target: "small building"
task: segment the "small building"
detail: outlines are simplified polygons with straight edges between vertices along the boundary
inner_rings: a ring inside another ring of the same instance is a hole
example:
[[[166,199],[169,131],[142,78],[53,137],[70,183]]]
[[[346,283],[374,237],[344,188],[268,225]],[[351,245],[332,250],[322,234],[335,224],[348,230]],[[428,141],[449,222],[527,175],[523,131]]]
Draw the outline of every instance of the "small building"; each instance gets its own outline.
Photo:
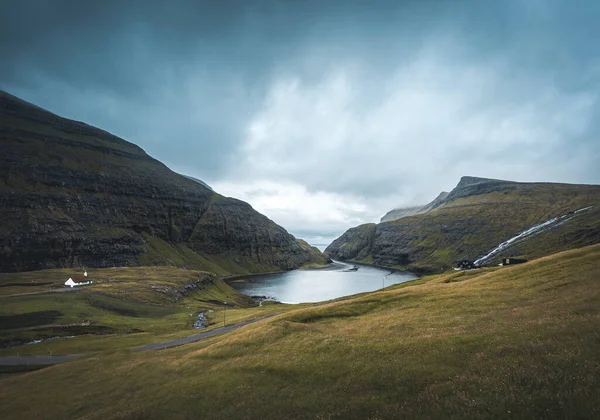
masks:
[[[79,283],[74,282],[72,278],[70,278],[65,282],[65,286],[68,286],[72,288],[76,286],[78,286],[87,285],[92,283],[92,281],[85,282]]]
[[[502,260],[502,264],[503,266],[510,265],[512,265],[524,263],[529,261],[526,259],[514,258],[511,257],[507,258],[503,258]]]
[[[456,267],[455,269],[460,270],[466,270],[475,269],[479,267],[473,262],[474,261],[464,259],[457,262]]]

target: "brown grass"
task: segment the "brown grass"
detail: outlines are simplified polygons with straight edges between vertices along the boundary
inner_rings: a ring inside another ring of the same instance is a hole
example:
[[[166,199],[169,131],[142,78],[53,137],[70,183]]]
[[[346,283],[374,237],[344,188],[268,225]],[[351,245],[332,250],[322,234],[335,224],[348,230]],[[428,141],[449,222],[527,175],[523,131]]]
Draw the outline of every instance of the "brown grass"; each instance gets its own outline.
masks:
[[[453,273],[429,277],[378,292],[317,307],[302,308],[226,335],[166,351],[142,353],[118,352],[0,379],[0,417],[10,418],[292,418],[597,418],[600,414],[600,244],[547,257],[517,266],[459,274]],[[70,396],[64,391],[72,387],[82,393]]]

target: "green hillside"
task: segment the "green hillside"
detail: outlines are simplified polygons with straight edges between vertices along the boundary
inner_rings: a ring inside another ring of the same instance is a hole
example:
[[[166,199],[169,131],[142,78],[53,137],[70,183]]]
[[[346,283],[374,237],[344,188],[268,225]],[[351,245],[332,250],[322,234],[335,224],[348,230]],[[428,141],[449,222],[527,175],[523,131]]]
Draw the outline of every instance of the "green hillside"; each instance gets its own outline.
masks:
[[[452,267],[457,260],[464,258],[474,260],[486,254],[499,244],[539,223],[584,208],[591,207],[562,224],[508,248],[487,263],[494,264],[501,256],[521,256],[533,258],[600,242],[600,186],[544,183],[522,183],[464,177],[454,190],[436,207],[424,213],[374,225],[365,225],[348,231],[329,246],[325,251],[335,259],[363,262],[424,272],[438,272]]]
[[[113,351],[30,372],[0,378],[0,416],[7,419],[24,418],[148,419],[301,418],[597,418],[600,414],[600,354],[597,350],[600,343],[600,244],[554,255],[512,267],[500,267],[432,276],[377,292],[309,308],[299,309],[227,334],[177,348],[154,352]]]
[[[285,230],[244,202],[222,196],[196,181],[177,174],[145,153],[141,148],[107,132],[78,121],[68,120],[0,91],[0,245],[0,272],[13,272],[51,268],[168,265],[210,271],[220,274],[262,272],[293,269],[306,264],[324,264],[328,260],[322,253],[307,249]]]
[[[87,280],[93,280],[93,284],[73,289],[64,289],[64,279],[71,277],[79,282],[84,280],[83,269],[58,269],[0,274],[0,356],[70,354],[78,354],[124,348],[177,338],[195,333],[193,325],[199,312],[205,312],[208,330],[223,326],[225,311],[227,324],[290,310],[290,305],[264,305],[260,307],[250,298],[237,292],[218,276],[212,273],[166,266],[89,269]],[[43,341],[34,345],[24,345],[35,340]]]

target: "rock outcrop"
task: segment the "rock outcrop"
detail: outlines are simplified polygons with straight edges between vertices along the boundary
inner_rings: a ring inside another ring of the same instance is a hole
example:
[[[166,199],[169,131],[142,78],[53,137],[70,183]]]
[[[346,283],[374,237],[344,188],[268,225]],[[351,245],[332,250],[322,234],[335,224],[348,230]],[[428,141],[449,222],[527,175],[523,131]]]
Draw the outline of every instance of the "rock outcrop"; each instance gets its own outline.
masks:
[[[177,174],[145,153],[141,148],[109,133],[81,122],[66,119],[0,91],[0,272],[76,266],[99,267],[169,264],[206,270],[222,274],[293,269],[307,263],[324,263],[328,259],[325,255],[307,248],[283,228],[256,211],[247,203],[220,195],[198,182]]]
[[[578,214],[544,232],[516,243],[505,251],[512,256],[520,255],[530,259],[557,252],[600,242],[600,186],[544,183],[524,183],[472,177],[463,177],[458,184],[450,193],[441,195],[430,204],[431,208],[386,222],[361,226],[350,229],[328,247],[325,252],[335,259],[407,269],[420,272],[438,272],[452,267],[458,259],[474,260],[484,255],[499,244],[541,222],[591,206],[587,211]],[[494,258],[489,264],[497,262]]]
[[[328,252],[335,258],[342,260],[357,260],[361,261],[368,257],[374,241],[376,228],[377,224],[373,223],[368,224],[364,224],[348,230],[339,238],[332,242],[327,248]]]

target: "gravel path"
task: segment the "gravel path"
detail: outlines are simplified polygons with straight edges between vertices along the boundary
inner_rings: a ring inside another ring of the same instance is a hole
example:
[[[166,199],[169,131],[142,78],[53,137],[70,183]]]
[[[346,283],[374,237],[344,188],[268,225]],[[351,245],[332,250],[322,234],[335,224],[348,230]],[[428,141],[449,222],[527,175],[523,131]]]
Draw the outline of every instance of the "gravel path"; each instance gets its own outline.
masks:
[[[268,316],[231,325],[204,332],[181,338],[164,342],[145,345],[131,348],[131,350],[159,350],[182,345],[197,341],[214,336],[226,333],[250,324],[273,317],[273,315]]]
[[[229,332],[250,324],[276,316],[277,315],[269,315],[269,316],[242,322],[185,337],[159,343],[154,343],[141,346],[133,347],[130,350],[159,350],[178,346],[190,343]],[[85,355],[83,354],[72,354],[74,355],[52,356],[26,356],[20,357],[16,356],[0,357],[0,365],[36,365],[53,364],[62,363]]]

